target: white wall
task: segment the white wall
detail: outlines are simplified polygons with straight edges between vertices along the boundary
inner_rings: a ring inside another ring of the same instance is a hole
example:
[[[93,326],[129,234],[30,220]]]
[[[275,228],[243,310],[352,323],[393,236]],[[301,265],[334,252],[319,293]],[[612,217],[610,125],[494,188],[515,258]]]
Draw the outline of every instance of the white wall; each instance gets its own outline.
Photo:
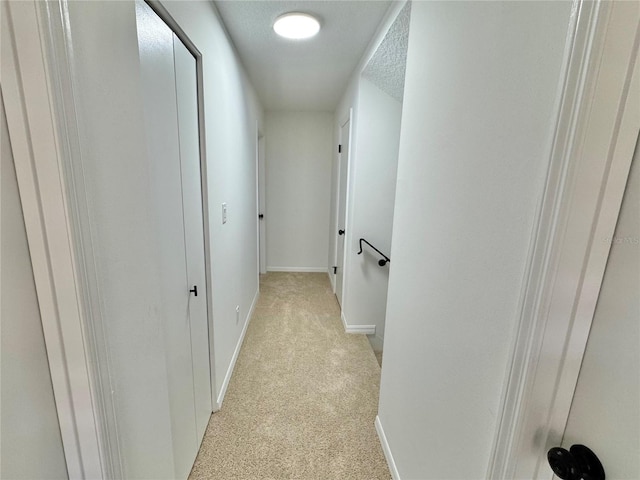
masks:
[[[541,198],[554,124],[562,57],[570,14],[571,2],[415,2],[412,7],[394,219],[385,339],[385,359],[382,370],[379,418],[401,479],[485,478],[514,331],[518,304],[537,205]]]
[[[1,379],[0,401],[2,421],[0,427],[0,478],[24,480],[39,478],[58,479],[68,478],[50,375],[23,216],[4,108],[4,104],[0,100],[1,194],[1,247],[0,256],[1,264],[0,357]]]
[[[381,349],[384,332],[388,281],[390,264],[380,268],[377,262],[381,257],[365,244],[361,255],[357,255],[359,248],[359,238],[363,237],[389,257],[391,250],[391,241],[396,182],[402,104],[365,78],[360,78],[356,114],[359,120],[353,136],[356,154],[351,156],[352,191],[350,208],[352,216],[350,227],[351,233],[345,254],[345,268],[348,272],[349,283],[343,301],[343,314],[348,325],[376,325],[375,338],[371,340],[375,349]]]
[[[333,138],[332,127],[333,115],[325,112],[267,112],[265,123],[266,165],[266,209],[265,214],[267,237],[267,271],[325,271],[328,252],[328,238]]]
[[[637,146],[601,289],[563,441],[565,449],[577,443],[586,445],[597,454],[604,466],[607,478],[630,480],[640,478],[640,395],[640,351],[637,346],[640,341],[640,302],[638,295],[640,283],[640,145]]]

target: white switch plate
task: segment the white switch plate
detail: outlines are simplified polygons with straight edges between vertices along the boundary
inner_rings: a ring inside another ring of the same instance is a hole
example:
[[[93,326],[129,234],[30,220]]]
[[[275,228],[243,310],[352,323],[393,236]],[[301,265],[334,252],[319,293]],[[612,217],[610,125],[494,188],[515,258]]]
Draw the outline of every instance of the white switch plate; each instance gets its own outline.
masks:
[[[237,306],[236,307],[236,324],[240,323],[239,322],[240,314],[240,309],[239,305]]]
[[[225,224],[227,221],[227,206],[226,202],[224,203],[222,203],[222,224]]]

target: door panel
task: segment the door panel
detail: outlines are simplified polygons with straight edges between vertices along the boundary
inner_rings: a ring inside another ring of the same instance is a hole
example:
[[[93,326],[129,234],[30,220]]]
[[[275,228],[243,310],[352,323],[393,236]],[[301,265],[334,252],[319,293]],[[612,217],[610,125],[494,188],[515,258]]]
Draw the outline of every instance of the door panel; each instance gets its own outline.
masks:
[[[346,207],[348,174],[349,144],[350,121],[341,127],[340,137],[341,141],[340,167],[339,174],[339,188],[338,211],[338,230],[346,230],[345,226],[346,222]],[[346,233],[342,235],[338,234],[337,247],[337,264],[336,281],[336,296],[341,306],[343,302],[343,293],[344,271],[345,256],[344,256]]]
[[[158,279],[160,296],[162,300],[161,308],[157,313],[162,319],[171,424],[174,469],[173,476],[178,479],[187,479],[198,448],[195,415],[194,376],[191,351],[191,328],[189,315],[190,297],[187,274],[182,188],[174,55],[174,36],[172,31],[151,9],[146,3],[136,2],[136,8],[141,75],[147,149],[146,161],[150,163],[150,184],[155,208],[151,213],[155,225],[156,243],[159,273]]]
[[[212,409],[212,400],[209,361],[209,345],[207,307],[207,290],[205,268],[201,164],[200,159],[198,113],[196,60],[174,33],[175,74],[177,101],[184,224],[188,287],[197,286],[198,294],[189,296],[188,314],[191,332],[191,347],[193,371],[195,412],[195,417],[198,445],[204,435]]]
[[[584,444],[594,451],[603,464],[607,478],[624,479],[640,479],[640,382],[640,352],[638,345],[640,338],[640,301],[638,297],[640,290],[640,158],[640,149],[637,145],[629,176],[600,292],[563,440],[563,446],[567,448],[576,443]]]
[[[266,211],[266,199],[265,178],[266,174],[265,155],[265,137],[258,137],[258,193],[259,213],[264,215]],[[267,274],[266,245],[266,217],[259,218],[259,270],[261,274]]]

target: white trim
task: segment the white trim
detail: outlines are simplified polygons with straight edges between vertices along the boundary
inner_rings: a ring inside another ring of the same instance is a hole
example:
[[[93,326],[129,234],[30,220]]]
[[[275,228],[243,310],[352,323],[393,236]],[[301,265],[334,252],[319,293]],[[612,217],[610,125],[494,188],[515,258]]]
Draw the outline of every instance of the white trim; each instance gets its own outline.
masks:
[[[376,416],[375,422],[375,426],[378,437],[390,472],[393,480],[401,480],[392,452],[379,417],[380,416]]]
[[[77,247],[74,241],[72,220],[69,216],[69,198],[63,179],[65,150],[67,146],[62,139],[57,114],[56,96],[51,90],[56,80],[51,78],[51,53],[43,36],[48,29],[46,13],[36,1],[23,2],[2,2],[2,86],[27,234],[58,416],[69,477],[99,479],[105,478],[102,454],[104,448],[97,402],[100,388],[90,366],[90,335],[87,331],[81,300],[82,296],[81,281],[77,275]]]
[[[345,327],[345,332],[349,334],[358,334],[371,335],[375,335],[376,327],[375,325],[351,325]]]
[[[314,273],[324,273],[327,269],[324,267],[290,267],[272,266],[267,267],[267,272],[291,272]]]
[[[375,335],[376,329],[376,325],[349,325],[346,320],[344,313],[344,311],[341,311],[341,319],[346,333],[352,334],[356,334]]]
[[[259,288],[255,295],[248,313],[245,319],[244,325],[235,349],[230,363],[222,385],[215,404],[213,406],[213,412],[220,410],[222,406],[230,380],[234,371],[237,359],[244,341],[245,335],[254,313],[260,293]]]
[[[123,476],[123,468],[120,450],[120,438],[113,392],[115,391],[110,370],[111,356],[106,339],[103,307],[96,268],[96,263],[83,167],[79,129],[80,120],[76,110],[76,78],[73,65],[73,48],[69,25],[67,0],[39,3],[42,22],[42,34],[47,40],[46,62],[49,74],[50,92],[62,156],[60,161],[66,186],[75,260],[75,268],[79,286],[78,301],[83,313],[83,325],[86,330],[86,342],[90,373],[93,385],[94,410],[99,438],[103,475],[107,478],[118,478]]]
[[[562,79],[562,94],[544,197],[540,208],[521,300],[520,315],[511,364],[505,383],[500,421],[498,425],[487,477],[494,479],[533,478],[551,478],[551,470],[543,466],[546,449],[561,443],[610,247],[600,239],[612,238],[640,123],[637,106],[637,82],[631,82],[631,71],[638,47],[638,19],[623,12],[618,2],[590,2],[575,1],[573,16],[575,23],[567,42],[566,69]],[[631,84],[636,92],[629,92]],[[536,441],[531,438],[534,429]]]

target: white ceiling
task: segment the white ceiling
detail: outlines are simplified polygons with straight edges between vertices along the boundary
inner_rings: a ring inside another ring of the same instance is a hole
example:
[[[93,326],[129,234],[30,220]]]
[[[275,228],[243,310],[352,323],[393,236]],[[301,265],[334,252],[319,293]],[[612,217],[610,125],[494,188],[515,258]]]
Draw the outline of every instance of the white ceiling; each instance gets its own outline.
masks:
[[[296,1],[263,0],[259,1],[227,0],[215,2],[226,27],[263,105],[266,110],[333,111],[346,87],[352,74],[392,1],[347,0],[333,1],[318,0]],[[317,36],[307,40],[291,41],[277,36],[272,28],[274,21],[280,14],[295,11],[312,14],[320,20],[322,28]]]

